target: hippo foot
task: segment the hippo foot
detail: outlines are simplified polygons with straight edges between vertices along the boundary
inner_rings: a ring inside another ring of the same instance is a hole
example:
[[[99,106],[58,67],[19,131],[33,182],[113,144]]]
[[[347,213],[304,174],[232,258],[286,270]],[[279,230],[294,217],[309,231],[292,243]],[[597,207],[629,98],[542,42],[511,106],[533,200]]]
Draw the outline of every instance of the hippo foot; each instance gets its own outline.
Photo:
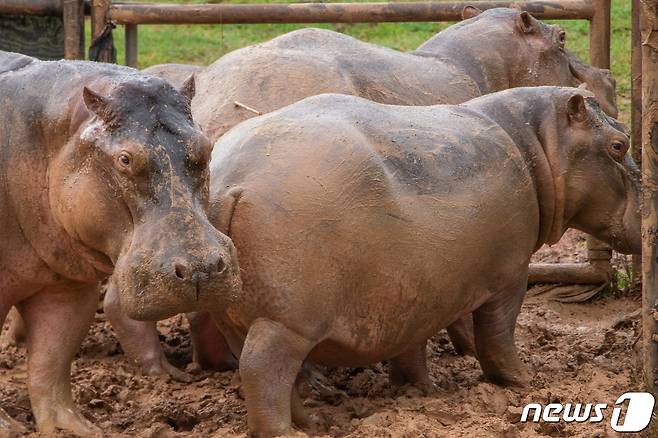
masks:
[[[171,365],[164,356],[158,356],[156,359],[142,364],[142,375],[153,376],[169,377],[174,380],[180,382],[188,383],[194,380],[191,375]]]
[[[37,419],[37,428],[40,433],[53,434],[57,429],[61,429],[81,437],[98,437],[102,436],[102,430],[83,417],[79,412],[70,407],[59,406],[50,408],[45,412],[42,410],[38,412],[34,412]]]
[[[410,397],[426,397],[430,396],[435,395],[440,391],[437,386],[430,382],[418,382],[410,384],[406,384],[396,387],[396,393],[404,395]]]
[[[236,370],[238,369],[238,360],[232,355],[215,361],[203,360],[195,358],[195,362],[202,370],[222,372]]]
[[[9,436],[7,437],[21,436],[27,434],[28,430],[22,424],[18,422],[8,415],[5,411],[0,408],[0,436]]]
[[[485,372],[485,379],[490,382],[503,387],[514,389],[523,389],[528,387],[530,379],[528,375],[524,370],[516,370],[507,372],[503,370],[497,370],[497,372]]]
[[[315,365],[305,364],[299,377],[300,383],[298,387],[301,395],[305,397],[310,397],[313,392],[315,396],[325,402],[336,405],[342,400],[347,398],[347,394],[343,391],[336,389],[318,369]]]

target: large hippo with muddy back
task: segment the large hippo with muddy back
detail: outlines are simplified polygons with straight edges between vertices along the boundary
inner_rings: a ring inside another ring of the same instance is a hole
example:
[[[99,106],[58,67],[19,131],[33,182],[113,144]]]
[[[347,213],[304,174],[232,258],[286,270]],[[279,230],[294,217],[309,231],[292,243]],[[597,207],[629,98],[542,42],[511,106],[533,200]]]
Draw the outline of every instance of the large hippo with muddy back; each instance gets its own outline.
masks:
[[[143,71],[179,83],[195,71],[198,92],[192,103],[193,115],[213,142],[234,125],[257,114],[235,105],[236,101],[264,113],[278,109],[309,96],[330,92],[356,95],[381,103],[408,105],[456,104],[481,95],[513,87],[544,85],[577,86],[584,83],[597,97],[602,107],[609,115],[616,116],[614,81],[609,71],[585,65],[565,48],[566,35],[560,27],[546,24],[519,10],[502,8],[482,12],[470,6],[463,9],[465,21],[447,28],[410,53],[404,53],[360,41],[340,33],[317,29],[303,29],[289,33],[265,43],[247,47],[228,54],[206,68],[178,64],[156,65]],[[153,324],[135,324],[118,311],[110,293],[106,311],[128,354],[137,359],[151,373],[168,373],[180,378],[171,366],[159,366],[166,362]],[[207,315],[199,314],[190,318],[195,360],[203,366],[222,370],[236,365],[221,335],[212,325]],[[474,349],[468,328],[469,322],[465,321],[450,326],[449,333],[458,351],[470,352]]]
[[[111,275],[125,313],[135,319],[161,319],[182,312],[215,308],[235,294],[240,285],[235,250],[229,238],[214,229],[206,215],[211,144],[191,118],[190,102],[194,92],[193,79],[178,90],[163,80],[144,75],[135,70],[114,65],[83,62],[43,62],[18,54],[0,51],[0,210],[0,329],[10,308],[16,305],[27,327],[28,371],[27,380],[33,414],[39,432],[53,432],[59,428],[84,436],[100,431],[76,410],[70,390],[70,364],[91,324],[97,306],[99,282]],[[25,429],[0,409],[0,434]]]
[[[514,328],[525,292],[530,255],[544,244],[557,242],[569,227],[591,234],[623,253],[640,253],[641,241],[638,209],[639,171],[627,153],[630,141],[622,125],[603,113],[591,93],[577,88],[537,87],[511,89],[475,99],[461,105],[417,107],[383,105],[350,95],[320,95],[236,126],[216,143],[211,164],[210,219],[233,240],[239,252],[243,289],[233,302],[213,316],[239,360],[250,431],[259,436],[274,436],[291,432],[291,421],[305,423],[294,384],[305,361],[332,366],[361,366],[390,359],[392,383],[428,383],[424,346],[426,338],[473,311],[477,356],[487,379],[502,385],[524,385],[527,377],[514,346]]]

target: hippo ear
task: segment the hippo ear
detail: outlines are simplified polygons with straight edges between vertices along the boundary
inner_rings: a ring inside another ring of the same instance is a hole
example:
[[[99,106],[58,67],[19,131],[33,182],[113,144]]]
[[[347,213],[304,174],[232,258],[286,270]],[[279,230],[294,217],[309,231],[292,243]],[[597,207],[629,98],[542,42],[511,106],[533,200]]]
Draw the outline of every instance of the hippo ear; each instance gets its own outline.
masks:
[[[570,121],[579,122],[584,122],[587,118],[587,109],[585,103],[584,97],[580,94],[573,94],[569,99],[567,103],[567,113]]]
[[[195,85],[195,77],[192,73],[184,82],[179,90],[180,93],[187,99],[188,103],[191,103],[193,98],[194,98],[196,86]]]
[[[526,11],[523,11],[518,14],[517,19],[517,26],[521,32],[526,33],[531,33],[535,31],[535,25],[533,17]]]
[[[113,119],[113,112],[109,98],[101,95],[90,89],[85,86],[83,89],[83,100],[88,110],[103,120],[107,122]]]
[[[464,20],[472,18],[482,13],[482,10],[472,5],[467,5],[462,9],[461,16],[462,20]]]

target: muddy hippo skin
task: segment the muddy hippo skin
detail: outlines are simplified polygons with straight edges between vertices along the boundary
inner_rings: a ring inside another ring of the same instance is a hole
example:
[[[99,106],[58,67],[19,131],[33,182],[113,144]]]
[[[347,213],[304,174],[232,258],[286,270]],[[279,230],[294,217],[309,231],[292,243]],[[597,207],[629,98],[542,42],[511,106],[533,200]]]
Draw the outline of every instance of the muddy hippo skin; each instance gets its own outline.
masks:
[[[583,82],[597,96],[602,108],[616,118],[615,83],[609,71],[587,66],[565,48],[565,35],[560,27],[546,24],[517,9],[498,8],[482,12],[472,7],[466,7],[463,14],[468,19],[442,31],[411,53],[404,53],[360,41],[336,32],[311,28],[294,31],[265,43],[251,46],[230,53],[196,74],[198,92],[192,104],[193,116],[213,141],[238,123],[256,115],[252,112],[236,106],[236,101],[266,113],[310,96],[328,92],[336,92],[364,97],[376,102],[407,105],[456,104],[477,96],[513,87],[543,85],[577,86]],[[200,316],[192,332],[196,356],[202,358],[202,366],[221,370],[233,366],[236,360],[227,353],[226,343],[215,328],[207,326],[209,318]],[[457,352],[472,353],[474,349],[469,323],[465,320],[448,328]],[[199,67],[179,64],[166,64],[149,68],[144,71],[175,82]],[[159,343],[144,345],[145,336],[136,335],[135,339],[141,346],[137,361],[144,361],[140,356],[161,356]],[[122,324],[118,316],[113,325]],[[157,335],[151,334],[148,338],[157,340]]]
[[[319,95],[237,126],[217,142],[211,163],[210,220],[231,237],[239,251],[244,286],[235,303],[213,316],[238,358],[251,431],[266,437],[290,432],[291,419],[303,419],[293,386],[304,361],[333,366],[361,366],[390,359],[393,377],[411,383],[428,380],[423,347],[426,339],[463,316],[473,312],[477,355],[486,378],[498,384],[523,384],[527,378],[514,346],[514,326],[526,289],[528,265],[532,253],[545,243],[556,243],[568,227],[577,228],[611,244],[617,251],[639,253],[638,169],[626,153],[630,142],[620,124],[603,113],[590,92],[574,88],[542,87],[514,89],[488,95],[458,106],[405,107],[383,105],[352,96]]]
[[[132,318],[162,319],[176,313],[224,307],[239,285],[235,250],[230,240],[211,225],[206,215],[211,144],[192,121],[189,104],[194,86],[191,80],[179,92],[163,80],[142,75],[135,70],[112,65],[83,62],[42,62],[17,54],[0,51],[0,210],[0,328],[12,305],[18,309],[27,327],[28,387],[37,428],[44,433],[60,428],[85,436],[98,430],[75,409],[70,388],[70,364],[93,319],[97,304],[99,282],[110,275],[119,291],[122,310]],[[22,428],[0,410],[0,430]]]
[[[173,64],[162,64],[153,66],[142,70],[142,73],[147,75],[159,77],[167,81],[174,86],[180,87],[193,75],[200,73],[203,69],[203,67],[194,65],[171,63]]]
[[[265,43],[247,47],[225,55],[197,75],[198,94],[193,103],[193,115],[212,142],[237,123],[255,116],[253,112],[234,106],[236,100],[265,114],[309,96],[331,92],[361,96],[376,102],[405,105],[457,104],[481,95],[513,87],[547,85],[575,86],[596,75],[612,78],[609,71],[586,66],[565,49],[565,32],[558,26],[548,25],[523,12],[514,9],[501,8],[489,10],[445,29],[409,54],[363,42],[336,32],[312,28],[294,31]],[[599,81],[589,84],[605,111],[616,117],[614,88]]]

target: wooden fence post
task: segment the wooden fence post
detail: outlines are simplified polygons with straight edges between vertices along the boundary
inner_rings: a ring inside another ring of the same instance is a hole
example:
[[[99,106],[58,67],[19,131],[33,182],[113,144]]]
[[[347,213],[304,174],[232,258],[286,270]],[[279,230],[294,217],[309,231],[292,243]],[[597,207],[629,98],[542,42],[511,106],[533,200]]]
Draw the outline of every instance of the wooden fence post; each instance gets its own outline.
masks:
[[[85,59],[84,23],[85,18],[84,11],[84,0],[62,0],[64,31],[64,50],[66,59]]]
[[[639,20],[640,8],[639,0],[632,0],[631,25],[632,30],[631,35],[631,153],[632,157],[637,164],[641,167],[642,151],[642,56],[640,40]],[[642,259],[641,255],[632,255],[633,271],[633,287],[640,286],[642,278]]]
[[[137,68],[138,62],[138,25],[134,24],[126,24],[125,27],[125,64],[131,67]]]
[[[597,67],[606,69],[610,67],[610,41],[611,23],[610,19],[611,7],[611,0],[593,0],[594,14],[590,21],[589,44],[590,64]]]
[[[642,309],[644,360],[644,371],[648,390],[656,393],[656,367],[658,363],[657,323],[656,316],[658,296],[658,251],[656,247],[658,239],[658,0],[640,0],[640,26],[642,50],[642,113],[643,117],[642,130],[642,172],[643,182],[642,225],[643,247],[643,296]]]
[[[114,25],[110,20],[109,12],[111,4],[111,0],[91,0],[91,30],[92,40],[89,51],[89,59],[94,61],[103,62],[108,62],[112,63],[116,62],[116,50],[113,43],[112,32]]]

